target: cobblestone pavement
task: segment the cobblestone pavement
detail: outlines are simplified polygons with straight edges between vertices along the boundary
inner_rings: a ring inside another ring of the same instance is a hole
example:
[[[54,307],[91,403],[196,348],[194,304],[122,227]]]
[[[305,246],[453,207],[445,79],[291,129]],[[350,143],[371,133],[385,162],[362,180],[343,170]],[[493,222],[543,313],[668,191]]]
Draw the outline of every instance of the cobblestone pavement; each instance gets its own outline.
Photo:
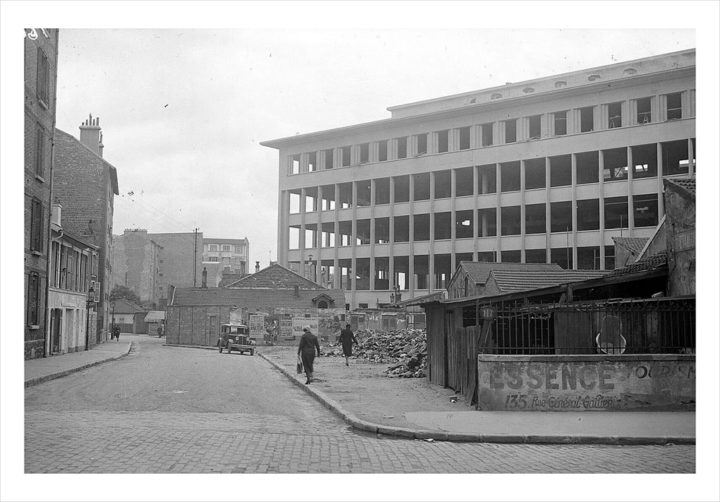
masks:
[[[220,355],[210,351],[172,348],[144,342],[128,357],[26,390],[25,431],[25,473],[37,473],[367,473],[635,473],[694,472],[695,446],[665,446],[541,445],[432,442],[391,438],[353,431],[345,423],[288,382],[259,357]],[[238,380],[247,381],[251,392],[231,391],[218,383]],[[177,368],[193,368],[179,375]]]

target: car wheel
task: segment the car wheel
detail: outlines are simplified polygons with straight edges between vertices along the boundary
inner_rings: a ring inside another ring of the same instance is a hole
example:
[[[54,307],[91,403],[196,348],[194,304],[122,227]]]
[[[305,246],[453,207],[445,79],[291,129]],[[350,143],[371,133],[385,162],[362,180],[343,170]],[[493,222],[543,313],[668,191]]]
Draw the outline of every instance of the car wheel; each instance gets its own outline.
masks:
[[[228,343],[226,347],[228,354],[230,354],[232,349],[230,344]]]
[[[250,353],[251,356],[254,356],[254,350],[251,350]]]

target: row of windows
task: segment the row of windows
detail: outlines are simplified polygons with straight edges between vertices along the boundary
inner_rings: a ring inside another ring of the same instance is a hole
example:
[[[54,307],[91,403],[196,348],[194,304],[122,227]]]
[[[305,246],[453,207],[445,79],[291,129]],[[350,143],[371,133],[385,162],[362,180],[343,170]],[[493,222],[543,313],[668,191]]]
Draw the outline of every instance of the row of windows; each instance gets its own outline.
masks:
[[[424,173],[414,174],[412,192],[410,188],[410,175],[387,178],[342,183],[335,185],[304,188],[304,202],[302,189],[290,190],[290,213],[325,211],[352,207],[355,203],[358,207],[370,206],[373,199],[376,205],[389,204],[392,198],[396,203],[414,201],[448,198],[454,194],[458,197],[496,193],[498,175],[500,179],[500,192],[508,192],[546,188],[548,165],[550,187],[571,186],[573,177],[572,154],[531,159]],[[575,153],[575,175],[576,185],[598,183],[600,176],[600,154],[603,162],[603,181],[608,182],[639,178],[658,177],[658,160],[657,143],[621,148]],[[663,175],[689,174],[690,157],[688,140],[660,143],[662,162],[660,168]],[[431,195],[431,176],[434,184],[434,193]],[[629,167],[628,157],[632,158],[632,170]],[[696,140],[691,139],[694,153]],[[356,184],[354,197],[352,183]]]
[[[374,218],[374,237],[371,232],[371,219],[357,219],[354,235],[352,229],[352,220],[339,221],[337,234],[334,223],[305,224],[304,248],[345,246],[410,242],[412,228],[412,242],[452,239],[454,229],[456,239],[491,237],[498,235],[498,224],[501,236],[522,234],[524,229],[524,234],[545,234],[548,230],[552,233],[573,231],[573,216],[576,216],[576,231],[587,231],[600,230],[600,199],[578,199],[574,208],[571,201],[565,201],[525,205],[525,218],[522,219],[522,206],[500,207],[498,223],[498,210],[494,208],[455,211],[455,218],[451,212],[413,214],[412,223],[408,215],[392,217],[392,236],[389,217]],[[631,215],[633,228],[657,226],[658,220],[658,194],[643,194],[632,197],[632,214],[627,197],[609,197],[603,199],[602,209],[605,229],[627,228],[631,226]],[[289,229],[290,249],[301,249],[301,227],[292,225]]]
[[[94,273],[93,269],[94,265],[93,260],[88,255],[81,252],[68,246],[62,245],[58,242],[52,242],[52,268],[53,274],[50,279],[51,286],[67,290],[84,292],[88,291],[90,279]]]
[[[542,137],[561,136],[569,134],[591,132],[597,129],[612,129],[629,125],[644,124],[667,120],[683,119],[683,92],[667,94],[605,104],[600,106],[592,106],[500,121],[477,125],[478,138],[476,147],[488,147],[493,145],[514,143],[520,140],[534,140]],[[357,145],[349,145],[302,154],[295,154],[288,157],[288,175],[334,168],[400,159],[432,153],[444,153],[452,151],[467,150],[473,147],[471,139],[474,129],[468,126],[455,129],[449,129]],[[653,117],[654,102],[658,98],[661,104],[662,117]],[[624,109],[629,103],[630,117]],[[548,122],[542,126],[546,116]]]
[[[233,249],[235,253],[242,253],[244,247],[241,245],[232,245],[224,244],[220,245],[216,244],[208,244],[208,252],[215,252],[219,251],[226,252],[231,252]]]
[[[318,265],[322,283],[332,285],[336,278],[340,289],[351,290],[354,277],[356,290],[390,290],[396,285],[403,291],[410,289],[446,288],[452,276],[452,254],[436,254],[432,256],[426,255],[396,256],[392,258],[393,270],[390,274],[390,257],[356,258],[354,270],[351,259],[339,259],[335,268],[332,260],[311,263],[305,270],[314,276]],[[578,270],[610,270],[615,269],[614,246],[604,246],[605,258],[602,262],[600,246],[582,246],[575,249]],[[546,248],[525,250],[525,263],[555,263],[565,269],[573,269],[575,265],[572,247],[550,248],[549,257]],[[522,251],[518,249],[495,252],[478,252],[478,261],[512,263],[520,263],[522,259]],[[473,253],[455,253],[455,265],[463,261],[473,261]],[[290,263],[290,267],[297,270],[301,268],[298,263]],[[433,266],[433,275],[429,275],[431,261]],[[409,275],[411,262],[413,266],[413,275]],[[371,276],[371,265],[375,274]]]

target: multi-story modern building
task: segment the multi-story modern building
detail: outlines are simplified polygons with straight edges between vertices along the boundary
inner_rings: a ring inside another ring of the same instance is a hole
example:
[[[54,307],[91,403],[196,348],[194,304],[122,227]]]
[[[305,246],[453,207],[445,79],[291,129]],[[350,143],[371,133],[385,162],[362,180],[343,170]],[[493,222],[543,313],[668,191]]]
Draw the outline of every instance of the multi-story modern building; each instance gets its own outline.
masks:
[[[55,166],[53,180],[53,201],[62,207],[62,227],[77,238],[98,247],[97,281],[95,286],[98,299],[96,306],[97,322],[95,339],[89,341],[90,345],[107,341],[110,303],[109,296],[112,270],[111,259],[112,231],[114,208],[114,195],[118,194],[118,181],[116,168],[103,158],[102,132],[98,119],[91,116],[80,125],[80,140],[56,128],[55,133]]]
[[[389,119],[262,142],[279,150],[279,196],[278,263],[301,272],[309,271],[317,282],[343,288],[352,308],[388,301],[394,288],[407,292],[403,297],[414,297],[444,288],[460,260],[556,264],[571,269],[612,269],[613,237],[649,237],[663,215],[663,177],[695,175],[695,50],[683,51],[392,107]]]
[[[24,273],[25,308],[24,317],[24,359],[44,357],[47,331],[47,307],[51,202],[53,171],[53,141],[56,119],[56,103],[58,40],[59,34],[57,29],[27,29],[24,43],[24,139],[25,143],[24,162]]]
[[[227,239],[203,238],[203,264],[211,263],[217,264],[221,271],[226,268],[230,268],[234,273],[243,274],[248,274],[249,242],[247,238],[239,239]]]

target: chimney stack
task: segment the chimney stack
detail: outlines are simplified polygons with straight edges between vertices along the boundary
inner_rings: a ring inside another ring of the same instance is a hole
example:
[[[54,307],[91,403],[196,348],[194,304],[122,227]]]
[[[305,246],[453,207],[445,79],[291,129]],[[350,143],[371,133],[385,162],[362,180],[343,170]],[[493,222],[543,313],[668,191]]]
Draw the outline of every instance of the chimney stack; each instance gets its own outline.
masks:
[[[80,126],[80,142],[99,156],[102,157],[103,150],[101,129],[99,123],[99,118],[93,119],[92,115],[90,114],[88,119],[83,122]]]
[[[256,273],[259,272],[260,268],[259,261],[256,261],[255,267],[255,271]]]

